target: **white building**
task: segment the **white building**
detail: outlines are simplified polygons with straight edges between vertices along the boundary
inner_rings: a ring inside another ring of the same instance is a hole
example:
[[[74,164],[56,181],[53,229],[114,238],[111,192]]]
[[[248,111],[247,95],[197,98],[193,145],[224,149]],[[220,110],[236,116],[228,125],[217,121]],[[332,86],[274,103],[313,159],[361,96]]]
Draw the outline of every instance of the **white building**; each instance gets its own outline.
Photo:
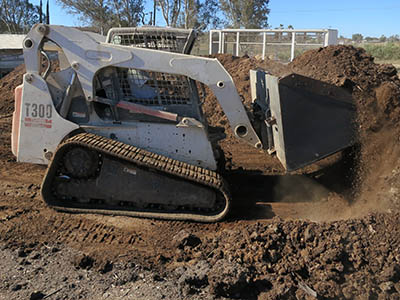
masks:
[[[23,54],[22,45],[25,35],[21,34],[0,34],[0,78],[2,77],[11,71],[16,67],[24,62],[23,58]]]

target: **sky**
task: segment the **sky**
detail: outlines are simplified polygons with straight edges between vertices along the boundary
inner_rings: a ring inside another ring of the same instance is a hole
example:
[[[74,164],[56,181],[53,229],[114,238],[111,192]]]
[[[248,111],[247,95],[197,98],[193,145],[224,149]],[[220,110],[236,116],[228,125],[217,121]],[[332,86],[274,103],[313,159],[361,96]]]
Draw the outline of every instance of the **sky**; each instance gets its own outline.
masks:
[[[295,29],[338,29],[340,35],[348,37],[355,33],[361,33],[364,37],[371,36],[378,37],[382,35],[391,36],[391,35],[400,34],[400,0],[338,0],[334,1],[318,0],[270,0],[269,7],[270,8],[269,21],[270,28],[275,28],[282,24],[286,27],[291,24]],[[71,26],[77,26],[82,25],[77,16],[68,14],[66,10],[61,7],[56,0],[50,0],[50,12],[51,24],[55,24]],[[156,24],[160,26],[165,25],[162,18],[161,12],[158,11]],[[153,4],[152,0],[146,0],[146,12],[152,11]],[[40,0],[30,0],[33,4],[38,5]],[[47,0],[43,0],[44,10],[46,1]]]

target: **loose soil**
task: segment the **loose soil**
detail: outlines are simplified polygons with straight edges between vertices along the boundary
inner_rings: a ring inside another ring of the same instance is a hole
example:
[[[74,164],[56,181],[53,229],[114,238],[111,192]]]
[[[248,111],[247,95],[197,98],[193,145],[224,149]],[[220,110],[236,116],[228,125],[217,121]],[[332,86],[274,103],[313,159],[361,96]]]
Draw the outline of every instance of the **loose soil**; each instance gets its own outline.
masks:
[[[39,190],[45,167],[16,162],[10,151],[11,114],[13,110],[13,88],[19,84],[24,70],[22,65],[0,81],[0,262],[0,299],[178,299],[400,299],[400,151],[399,147],[400,85],[395,68],[375,64],[364,50],[347,46],[332,46],[306,52],[288,65],[245,57],[217,56],[233,78],[245,105],[250,103],[248,70],[254,68],[263,68],[279,77],[294,72],[346,88],[351,92],[358,109],[359,145],[326,161],[316,168],[287,176],[276,176],[284,173],[278,161],[233,139],[229,132],[227,138],[221,145],[230,164],[227,178],[232,187],[233,211],[226,221],[213,224],[165,221],[106,216],[62,213],[51,210],[41,200]],[[208,95],[203,109],[211,125],[228,128],[228,124],[212,95]]]

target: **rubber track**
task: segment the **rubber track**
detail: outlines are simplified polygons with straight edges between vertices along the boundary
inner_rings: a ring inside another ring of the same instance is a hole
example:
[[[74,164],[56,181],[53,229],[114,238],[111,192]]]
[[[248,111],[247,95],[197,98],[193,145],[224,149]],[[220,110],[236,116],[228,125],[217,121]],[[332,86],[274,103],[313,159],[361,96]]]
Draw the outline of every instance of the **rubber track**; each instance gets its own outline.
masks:
[[[94,213],[140,217],[176,220],[188,220],[202,222],[214,222],[222,219],[228,212],[230,205],[230,194],[225,181],[220,175],[213,171],[179,161],[133,146],[117,141],[89,133],[82,133],[72,137],[60,144],[50,164],[43,181],[41,193],[43,198],[48,205],[58,210],[71,212],[90,213]],[[185,212],[161,212],[122,210],[111,210],[101,209],[73,208],[55,205],[52,205],[52,200],[47,198],[52,198],[51,185],[59,164],[58,163],[64,152],[71,146],[83,146],[101,153],[118,158],[142,167],[147,167],[160,172],[165,173],[212,188],[218,193],[220,193],[225,204],[224,209],[213,215]]]

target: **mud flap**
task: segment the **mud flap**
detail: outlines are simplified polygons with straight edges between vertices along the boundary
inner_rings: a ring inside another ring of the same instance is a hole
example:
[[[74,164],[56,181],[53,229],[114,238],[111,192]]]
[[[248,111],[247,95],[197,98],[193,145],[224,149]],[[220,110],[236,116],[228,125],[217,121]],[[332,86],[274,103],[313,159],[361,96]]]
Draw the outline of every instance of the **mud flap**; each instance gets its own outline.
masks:
[[[304,167],[350,146],[355,143],[355,115],[356,109],[351,94],[344,89],[323,82],[299,75],[293,74],[280,78],[265,74],[266,96],[269,103],[270,117],[266,119],[266,123],[272,130],[274,151],[286,170],[291,171]]]

